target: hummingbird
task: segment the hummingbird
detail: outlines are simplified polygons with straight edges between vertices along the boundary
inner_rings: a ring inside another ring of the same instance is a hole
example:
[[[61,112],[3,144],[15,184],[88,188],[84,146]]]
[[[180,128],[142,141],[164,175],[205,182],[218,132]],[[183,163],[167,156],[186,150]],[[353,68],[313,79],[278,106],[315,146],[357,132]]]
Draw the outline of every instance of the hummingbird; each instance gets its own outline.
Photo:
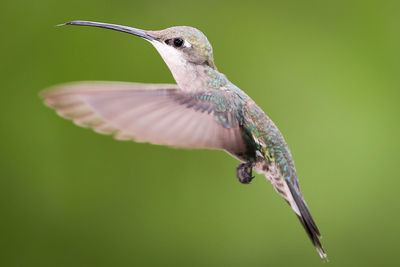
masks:
[[[276,191],[291,206],[321,258],[327,261],[327,256],[320,242],[321,234],[312,217],[300,189],[295,167],[291,153],[281,133],[273,122],[247,94],[227,79],[215,66],[212,47],[206,36],[198,29],[187,26],[177,26],[158,31],[144,30],[120,25],[80,20],[65,23],[57,26],[70,25],[98,27],[122,32],[140,37],[154,46],[169,68],[177,84],[152,84],[121,82],[92,81],[88,82],[76,82],[58,85],[41,92],[40,96],[44,99],[46,105],[56,110],[59,115],[71,120],[79,126],[90,128],[99,133],[112,135],[119,140],[129,140],[186,149],[208,149],[223,150],[241,162],[236,169],[236,176],[241,183],[250,184],[253,178],[253,170],[264,175]]]

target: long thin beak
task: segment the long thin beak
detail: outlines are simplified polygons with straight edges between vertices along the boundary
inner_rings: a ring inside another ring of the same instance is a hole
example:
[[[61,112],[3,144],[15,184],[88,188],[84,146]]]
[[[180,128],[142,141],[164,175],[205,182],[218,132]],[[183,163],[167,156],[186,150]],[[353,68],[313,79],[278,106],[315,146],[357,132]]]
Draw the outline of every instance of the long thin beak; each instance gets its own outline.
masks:
[[[87,26],[97,27],[109,29],[123,32],[135,35],[145,39],[149,41],[157,40],[158,38],[155,36],[149,34],[144,30],[120,25],[104,23],[88,21],[71,21],[66,23],[57,25],[58,26],[70,25]]]

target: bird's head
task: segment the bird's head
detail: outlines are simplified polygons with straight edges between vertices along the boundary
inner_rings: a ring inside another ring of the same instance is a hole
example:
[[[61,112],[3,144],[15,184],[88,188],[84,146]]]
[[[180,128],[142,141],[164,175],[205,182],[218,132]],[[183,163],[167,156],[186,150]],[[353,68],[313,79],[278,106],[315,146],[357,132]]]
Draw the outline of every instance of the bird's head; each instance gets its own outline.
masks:
[[[60,25],[69,25],[88,26],[105,28],[123,32],[138,36],[152,43],[170,68],[179,65],[189,64],[209,66],[215,69],[212,47],[204,34],[196,28],[185,26],[178,26],[156,31],[149,31],[120,25],[87,21],[71,21]]]
[[[215,68],[214,64],[212,47],[205,35],[202,32],[195,28],[186,26],[177,26],[158,31],[147,31],[147,34],[156,37],[156,41],[153,42],[153,44],[166,62],[165,56],[169,56],[182,57],[186,61],[198,65],[206,65]]]

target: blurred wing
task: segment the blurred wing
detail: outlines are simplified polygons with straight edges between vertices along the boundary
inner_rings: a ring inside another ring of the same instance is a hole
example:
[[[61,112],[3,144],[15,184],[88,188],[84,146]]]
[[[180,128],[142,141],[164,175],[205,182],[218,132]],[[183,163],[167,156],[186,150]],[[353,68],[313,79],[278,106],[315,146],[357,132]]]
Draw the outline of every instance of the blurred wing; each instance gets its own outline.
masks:
[[[215,111],[215,104],[211,100],[211,92],[190,94],[179,89],[177,85],[165,84],[147,84],[116,82],[82,82],[62,85],[43,91],[41,95],[47,105],[55,109],[60,116],[73,120],[79,126],[92,128],[98,133],[115,135],[115,139],[126,140],[132,140],[189,149],[199,148],[214,149],[223,149],[232,152],[246,151],[242,138],[241,133],[236,117],[229,113],[223,113]],[[221,115],[223,120],[230,123],[221,123]]]

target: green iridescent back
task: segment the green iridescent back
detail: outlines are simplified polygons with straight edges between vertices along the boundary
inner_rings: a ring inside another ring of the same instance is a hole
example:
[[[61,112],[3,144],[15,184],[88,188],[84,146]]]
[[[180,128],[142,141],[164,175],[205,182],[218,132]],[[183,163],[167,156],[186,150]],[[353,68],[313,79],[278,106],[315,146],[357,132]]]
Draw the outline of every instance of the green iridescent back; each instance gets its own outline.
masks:
[[[207,81],[208,88],[215,90],[213,100],[216,112],[216,121],[226,127],[231,127],[226,118],[228,113],[233,113],[242,129],[244,139],[248,146],[265,154],[266,160],[270,163],[276,164],[284,178],[289,181],[298,189],[295,167],[290,151],[281,133],[274,123],[250,97],[239,88],[233,84],[222,74],[212,68],[206,68],[205,72],[209,78]],[[246,155],[250,157],[255,157],[255,151],[251,151]],[[226,98],[226,92],[229,92],[229,102]]]

